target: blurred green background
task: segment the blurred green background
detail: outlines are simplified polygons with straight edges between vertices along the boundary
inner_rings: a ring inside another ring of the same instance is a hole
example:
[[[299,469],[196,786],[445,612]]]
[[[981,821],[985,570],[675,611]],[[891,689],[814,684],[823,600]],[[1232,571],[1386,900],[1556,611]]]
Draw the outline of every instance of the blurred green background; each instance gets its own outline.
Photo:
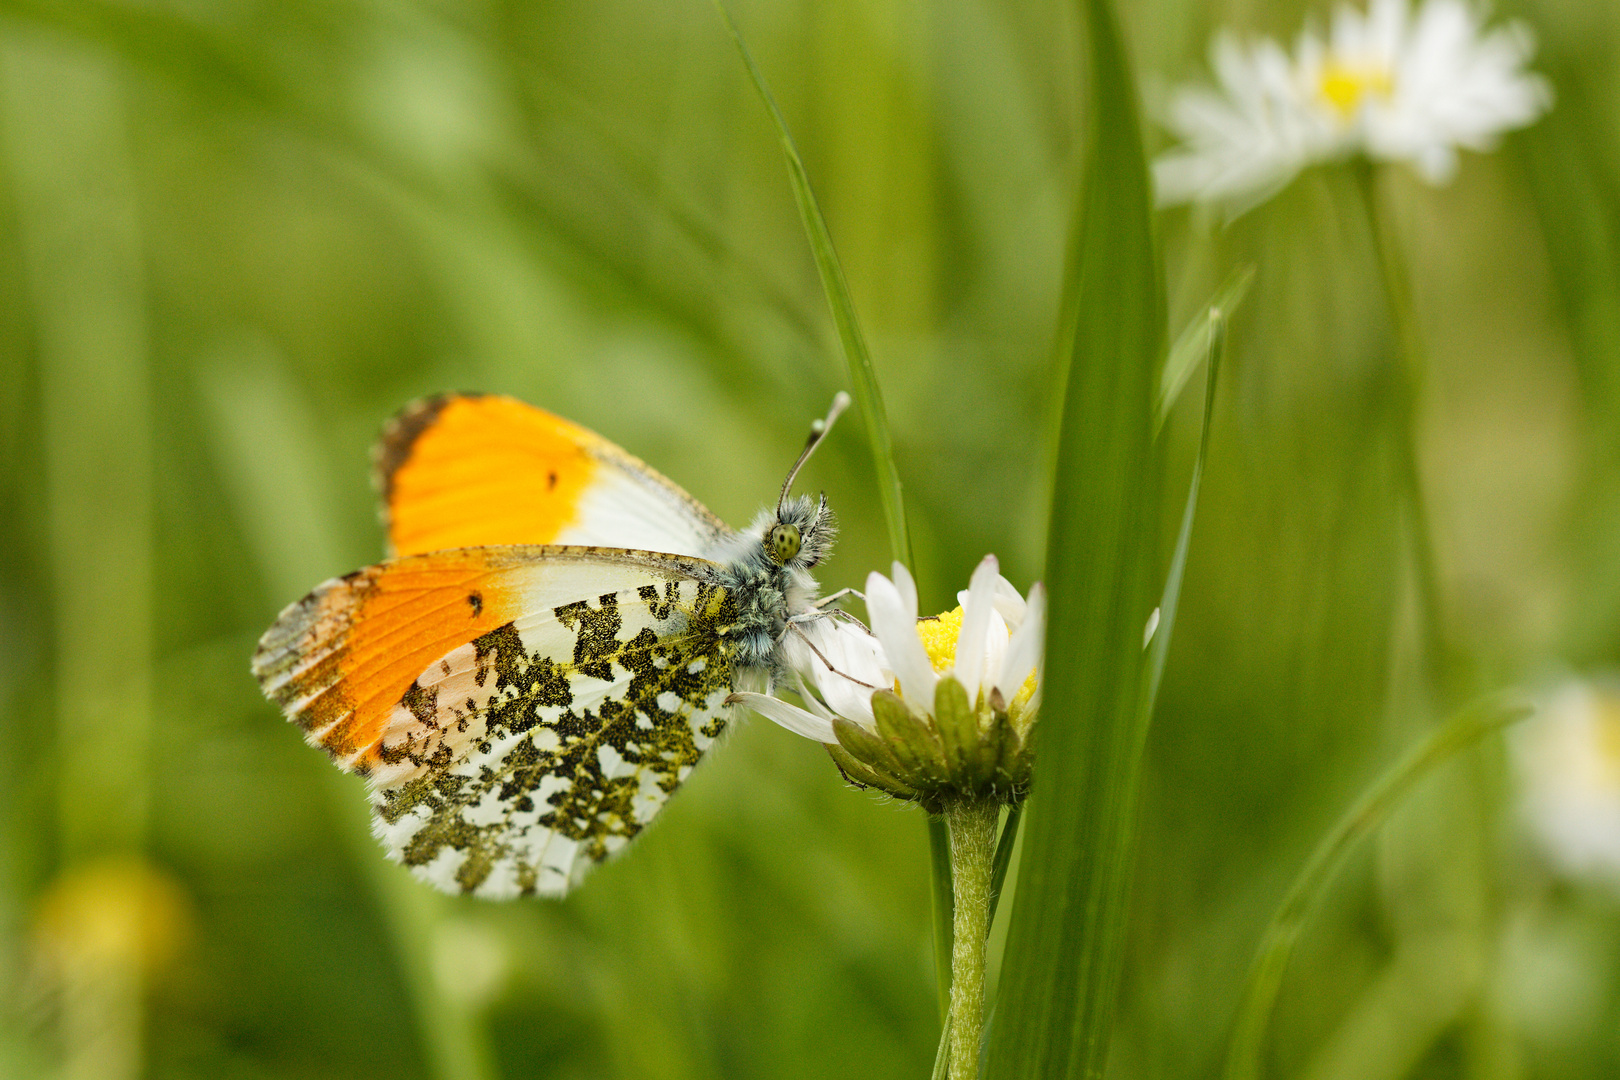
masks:
[[[366,454],[380,423],[411,397],[451,388],[506,392],[580,421],[650,461],[734,524],[763,504],[844,376],[774,136],[710,5],[639,0],[0,0],[0,1077],[922,1077],[938,1036],[922,817],[844,788],[819,749],[758,719],[740,727],[633,850],[564,902],[487,903],[437,897],[388,863],[367,835],[362,781],[339,774],[260,698],[246,665],[259,631],[314,583],[382,556]],[[1160,218],[1174,329],[1240,264],[1258,269],[1236,320],[1175,644],[1150,745],[1126,984],[1111,1070],[1118,1077],[1212,1077],[1258,934],[1315,839],[1415,730],[1402,700],[1412,651],[1391,425],[1394,342],[1351,179],[1317,170],[1230,226],[1184,210]],[[925,610],[942,610],[987,550],[1022,589],[1040,575],[1056,310],[1081,119],[1075,15],[1062,0],[749,0],[735,10],[796,132],[874,347],[905,481]],[[1450,631],[1478,691],[1620,662],[1620,8],[1603,0],[1521,0],[1496,6],[1533,24],[1557,107],[1439,191],[1389,176],[1432,364],[1420,434]],[[1276,1074],[1326,1079],[1611,1077],[1620,1074],[1620,900],[1603,886],[1557,880],[1522,833],[1500,743],[1447,768],[1353,862],[1290,969],[1271,1053]],[[1150,116],[1173,82],[1204,75],[1204,42],[1220,24],[1289,38],[1316,4],[1151,0],[1122,6]],[[826,489],[845,527],[824,586],[857,585],[888,553],[860,426],[847,424],[811,464],[805,486]],[[1173,525],[1197,429],[1192,393],[1166,431],[1174,450],[1164,521]]]

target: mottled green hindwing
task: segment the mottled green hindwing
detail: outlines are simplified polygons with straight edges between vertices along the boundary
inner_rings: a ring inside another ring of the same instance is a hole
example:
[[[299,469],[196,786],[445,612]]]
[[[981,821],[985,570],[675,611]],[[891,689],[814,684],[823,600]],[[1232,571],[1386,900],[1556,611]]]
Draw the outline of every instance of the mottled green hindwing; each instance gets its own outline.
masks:
[[[526,894],[560,895],[644,828],[725,727],[734,663],[728,633],[737,620],[733,596],[710,582],[644,575],[642,584],[556,606],[503,624],[448,654],[420,676],[400,701],[379,752],[385,764],[374,777],[375,830],[394,856],[441,889],[497,898]]]

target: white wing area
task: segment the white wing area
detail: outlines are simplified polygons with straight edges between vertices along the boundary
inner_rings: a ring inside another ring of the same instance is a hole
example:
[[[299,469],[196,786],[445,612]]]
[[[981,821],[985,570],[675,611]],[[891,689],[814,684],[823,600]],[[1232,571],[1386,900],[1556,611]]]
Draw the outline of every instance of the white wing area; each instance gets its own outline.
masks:
[[[526,614],[450,652],[423,672],[396,707],[383,737],[380,766],[373,774],[374,830],[393,857],[442,890],[497,899],[526,894],[561,896],[593,866],[619,850],[651,820],[726,725],[732,672],[717,631],[736,617],[730,596],[712,583],[643,571],[640,584],[557,605],[554,575],[543,575],[554,606],[526,608]],[[594,580],[623,584],[627,568],[597,566]]]
[[[639,549],[692,556],[700,555],[725,533],[722,526],[680,489],[628,456],[624,462],[613,452],[598,452],[594,455],[602,465],[591,484],[582,494],[574,522],[559,532],[555,543]]]

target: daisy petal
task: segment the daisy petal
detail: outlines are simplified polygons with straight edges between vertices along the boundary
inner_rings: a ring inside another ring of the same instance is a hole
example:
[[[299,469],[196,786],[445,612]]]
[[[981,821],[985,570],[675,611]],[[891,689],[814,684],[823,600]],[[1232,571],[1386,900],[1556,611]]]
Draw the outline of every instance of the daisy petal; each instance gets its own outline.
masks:
[[[1037,583],[1029,590],[1027,617],[1010,641],[1000,677],[996,684],[1002,690],[1003,696],[1010,700],[1019,690],[1040,661],[1043,648],[1046,616],[1046,599],[1044,585]]]
[[[896,562],[894,582],[874,572],[867,578],[866,599],[871,625],[900,684],[902,695],[911,701],[929,704],[933,701],[935,675],[916,629],[917,605],[915,586],[904,567]]]
[[[792,675],[795,690],[813,715],[830,723],[833,719],[835,714],[828,706],[822,703],[806,682],[802,673],[794,671]]]
[[[791,732],[824,744],[836,744],[837,740],[831,722],[779,699],[767,695],[749,692],[734,693],[727,699],[727,703],[744,705]]]
[[[976,701],[985,672],[987,634],[990,628],[999,569],[998,563],[993,555],[987,555],[978,566],[971,577],[955,654],[954,674],[966,691],[969,703]]]
[[[916,617],[919,611],[918,594],[914,580],[905,565],[895,560],[891,565],[892,582],[904,608],[912,618]]]
[[[1010,630],[1016,630],[1023,620],[1026,605],[1023,596],[1018,593],[1016,587],[1006,578],[998,574],[995,585],[994,608],[1000,614]],[[961,590],[956,593],[957,603],[965,608],[969,594],[968,590]]]
[[[995,594],[995,608],[1005,621],[1010,631],[1015,631],[1021,625],[1026,613],[1027,607],[1026,601],[1013,584],[1004,577],[998,575]]]
[[[892,686],[894,680],[878,640],[858,626],[822,619],[811,628],[819,655],[812,656],[811,669],[815,683],[824,695],[827,707],[834,712],[869,728],[875,727],[869,699],[874,690]]]

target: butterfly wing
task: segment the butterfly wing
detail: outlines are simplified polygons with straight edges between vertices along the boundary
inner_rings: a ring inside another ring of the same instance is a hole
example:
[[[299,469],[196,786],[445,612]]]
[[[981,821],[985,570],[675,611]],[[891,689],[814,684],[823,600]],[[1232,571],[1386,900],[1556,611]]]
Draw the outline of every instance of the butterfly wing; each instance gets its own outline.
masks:
[[[375,452],[375,472],[393,554],[402,555],[462,547],[526,544],[592,545],[697,555],[728,530],[721,521],[674,483],[596,433],[514,399],[496,395],[446,394],[411,404],[388,425]]]
[[[360,771],[372,780],[376,832],[392,856],[441,889],[498,898],[534,893],[559,896],[646,826],[726,724],[732,664],[722,633],[737,618],[732,596],[712,581],[712,563],[648,552],[558,547],[488,547],[402,557],[326,583],[282,614],[261,641],[253,669],[270,697],[344,768]]]

